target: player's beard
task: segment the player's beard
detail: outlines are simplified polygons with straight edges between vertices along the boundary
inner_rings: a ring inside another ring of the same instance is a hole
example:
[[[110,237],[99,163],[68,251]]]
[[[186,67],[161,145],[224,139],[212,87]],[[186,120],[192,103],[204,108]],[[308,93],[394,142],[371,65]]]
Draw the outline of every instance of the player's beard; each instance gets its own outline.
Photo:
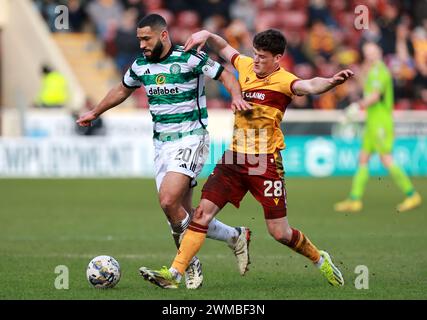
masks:
[[[156,61],[160,60],[160,57],[163,51],[164,46],[160,40],[158,40],[158,41],[154,47],[151,51],[151,55],[148,57],[149,56],[145,56],[147,60],[152,61]]]

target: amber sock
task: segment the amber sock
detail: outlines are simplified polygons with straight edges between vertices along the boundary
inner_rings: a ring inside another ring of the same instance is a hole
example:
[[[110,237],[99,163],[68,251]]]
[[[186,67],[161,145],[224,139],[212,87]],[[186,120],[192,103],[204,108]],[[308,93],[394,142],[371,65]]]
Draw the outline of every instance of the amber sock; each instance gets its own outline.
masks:
[[[288,245],[291,249],[302,255],[303,255],[309,259],[314,263],[315,263],[319,262],[320,258],[320,252],[302,232],[296,229],[291,228],[292,230],[292,236],[291,240]]]
[[[181,244],[179,248],[176,256],[172,264],[171,268],[175,269],[179,274],[183,275],[188,266],[192,259],[197,253],[202,246],[206,238],[208,226],[203,226],[197,223],[191,222],[182,239]]]

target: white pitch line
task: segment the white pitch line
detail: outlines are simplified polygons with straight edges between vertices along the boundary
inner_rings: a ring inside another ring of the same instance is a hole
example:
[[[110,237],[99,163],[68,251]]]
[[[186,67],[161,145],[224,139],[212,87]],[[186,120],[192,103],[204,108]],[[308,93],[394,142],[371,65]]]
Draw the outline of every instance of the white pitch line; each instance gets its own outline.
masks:
[[[103,252],[99,252],[97,253],[78,254],[72,253],[55,253],[39,255],[40,254],[19,254],[7,255],[15,258],[55,258],[78,259],[90,259],[96,256],[109,253]],[[144,254],[118,254],[113,256],[118,259],[140,260],[161,258],[170,260],[174,258],[173,254],[163,253],[148,253]],[[201,254],[200,256],[204,259],[235,259],[230,251],[230,254]],[[266,260],[273,259],[282,259],[287,258],[286,254],[282,255],[263,255],[260,259]]]

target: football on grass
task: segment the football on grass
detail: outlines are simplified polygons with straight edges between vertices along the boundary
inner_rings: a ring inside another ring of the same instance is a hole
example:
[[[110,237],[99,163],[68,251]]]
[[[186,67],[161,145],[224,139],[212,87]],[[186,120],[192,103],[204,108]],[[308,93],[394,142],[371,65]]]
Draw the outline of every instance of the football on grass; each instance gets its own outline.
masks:
[[[106,255],[102,255],[94,258],[90,261],[87,270],[87,278],[89,282],[93,287],[98,288],[112,288],[119,282],[121,275],[121,271],[120,266],[117,260],[110,256]]]

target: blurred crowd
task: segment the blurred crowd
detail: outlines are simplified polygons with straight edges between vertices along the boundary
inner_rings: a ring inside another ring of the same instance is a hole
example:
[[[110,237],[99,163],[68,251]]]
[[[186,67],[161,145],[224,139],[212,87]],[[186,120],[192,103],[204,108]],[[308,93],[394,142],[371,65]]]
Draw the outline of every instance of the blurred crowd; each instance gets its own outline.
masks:
[[[427,110],[427,0],[421,0],[259,0],[63,0],[34,0],[52,31],[55,32],[54,22],[56,17],[55,8],[58,4],[65,4],[69,9],[70,32],[93,31],[104,45],[105,52],[113,58],[119,70],[122,74],[140,53],[139,45],[135,36],[135,28],[138,20],[147,13],[160,13],[168,22],[172,40],[177,44],[184,44],[190,34],[201,29],[206,29],[221,35],[233,46],[246,55],[252,55],[252,39],[254,34],[268,28],[276,28],[283,31],[288,41],[287,53],[281,61],[282,66],[302,78],[309,78],[315,76],[331,76],[342,68],[351,68],[357,74],[361,67],[362,58],[360,52],[361,45],[366,41],[377,41],[383,49],[384,59],[393,75],[395,90],[395,109]],[[352,102],[358,100],[361,94],[361,89],[357,77],[334,90],[320,96],[304,97],[295,97],[290,108],[342,109]],[[208,104],[209,108],[226,108],[229,97],[222,85],[215,81],[208,81],[207,87]],[[369,8],[369,23],[367,29],[356,30],[354,23],[359,14],[355,12],[355,7],[362,4]],[[214,53],[210,52],[212,58],[220,60]]]

